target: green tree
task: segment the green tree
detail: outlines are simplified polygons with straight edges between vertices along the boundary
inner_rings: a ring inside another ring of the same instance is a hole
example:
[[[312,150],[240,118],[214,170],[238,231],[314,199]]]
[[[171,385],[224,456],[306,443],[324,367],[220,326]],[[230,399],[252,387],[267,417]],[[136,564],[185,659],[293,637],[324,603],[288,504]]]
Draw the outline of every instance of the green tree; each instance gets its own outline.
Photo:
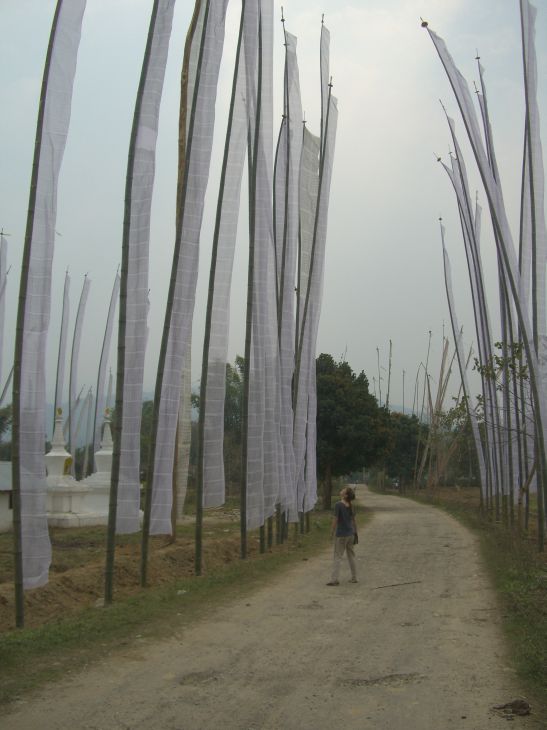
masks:
[[[243,389],[244,357],[236,356],[234,365],[226,364],[226,388],[224,418],[224,458],[227,493],[232,496],[239,492],[239,487],[241,480],[241,441]]]
[[[12,405],[10,404],[0,409],[0,441],[2,441],[5,434],[11,429],[12,421]]]
[[[225,474],[227,494],[232,496],[238,492],[241,479],[241,440],[243,389],[244,357],[237,355],[233,364],[226,363],[224,418],[224,454]],[[193,407],[199,411],[200,403],[199,394],[192,394],[192,401]]]
[[[339,476],[375,462],[387,438],[387,433],[380,428],[384,417],[381,413],[374,396],[369,393],[369,383],[363,371],[357,376],[346,361],[336,362],[331,355],[321,353],[316,362],[317,384],[317,449],[318,475],[323,487],[323,507],[330,510],[332,493],[332,477]]]
[[[140,474],[141,482],[147,483],[148,479],[149,456],[150,446],[153,411],[154,400],[143,401],[141,415],[140,450]]]
[[[11,431],[12,419],[12,405],[10,404],[0,409],[0,460],[7,461],[11,460],[11,438],[10,441],[3,442],[4,436]]]
[[[393,479],[397,479],[401,488],[412,479],[415,463],[416,452],[420,427],[418,418],[414,415],[410,416],[397,412],[390,412],[388,416],[388,422],[389,434],[386,438],[387,449],[385,454],[384,465],[388,475]]]

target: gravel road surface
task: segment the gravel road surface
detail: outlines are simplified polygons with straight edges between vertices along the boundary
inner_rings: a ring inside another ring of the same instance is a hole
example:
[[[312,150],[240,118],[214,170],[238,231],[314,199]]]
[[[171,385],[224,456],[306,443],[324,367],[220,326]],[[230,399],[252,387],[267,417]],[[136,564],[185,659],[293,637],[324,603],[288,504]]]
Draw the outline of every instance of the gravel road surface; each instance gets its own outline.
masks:
[[[318,730],[335,728],[367,730],[420,730],[524,728],[545,728],[537,714],[509,721],[492,708],[522,695],[500,633],[500,612],[480,560],[476,539],[461,524],[439,510],[396,497],[376,495],[359,486],[358,499],[375,511],[374,519],[360,531],[360,544],[356,547],[359,583],[350,585],[347,562],[343,566],[340,586],[327,587],[331,565],[331,549],[272,579],[269,585],[221,608],[211,616],[164,641],[136,639],[133,646],[21,701],[0,723],[3,730],[214,730]]]

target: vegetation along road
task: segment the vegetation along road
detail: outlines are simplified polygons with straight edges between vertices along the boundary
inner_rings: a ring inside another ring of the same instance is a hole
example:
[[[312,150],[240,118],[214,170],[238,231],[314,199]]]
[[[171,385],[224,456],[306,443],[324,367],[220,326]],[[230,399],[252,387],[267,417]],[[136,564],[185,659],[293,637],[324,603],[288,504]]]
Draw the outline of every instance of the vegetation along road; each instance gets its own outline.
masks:
[[[2,721],[3,730],[82,728],[86,730],[193,730],[197,728],[260,729],[302,729],[342,728],[410,730],[505,727],[503,712],[493,709],[522,695],[515,675],[509,664],[499,625],[499,609],[480,562],[477,540],[464,527],[440,510],[395,497],[373,494],[361,487],[357,497],[374,511],[374,519],[362,529],[357,552],[359,583],[351,585],[346,564],[339,587],[326,587],[331,565],[331,549],[275,577],[268,586],[233,602],[167,640],[143,640],[72,677],[46,687],[16,704]],[[521,728],[546,727],[536,713],[516,718],[512,724]]]

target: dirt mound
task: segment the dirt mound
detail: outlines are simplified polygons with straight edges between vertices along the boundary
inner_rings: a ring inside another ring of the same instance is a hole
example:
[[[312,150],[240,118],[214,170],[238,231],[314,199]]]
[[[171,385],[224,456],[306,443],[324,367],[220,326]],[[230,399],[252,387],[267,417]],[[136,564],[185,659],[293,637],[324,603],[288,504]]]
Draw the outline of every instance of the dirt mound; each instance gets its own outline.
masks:
[[[63,535],[61,545],[53,543],[53,559],[49,582],[46,586],[25,592],[25,627],[38,627],[76,613],[87,607],[93,607],[104,596],[104,549],[97,549],[95,542],[83,535],[80,539],[74,529],[71,534]],[[171,543],[164,538],[152,538],[149,553],[148,582],[150,586],[160,586],[194,575],[194,539],[188,536]],[[140,592],[140,543],[134,542],[119,546],[116,551],[114,584],[116,597],[125,597]],[[207,531],[203,546],[203,560],[204,572],[238,559],[240,550],[239,531],[234,529],[228,531],[221,529]],[[14,589],[13,584],[11,580],[0,583],[0,633],[15,629]],[[249,541],[250,553],[258,550],[258,540],[253,537]],[[101,538],[104,547],[104,533]],[[80,551],[75,559],[74,553]],[[81,564],[71,565],[75,561]]]

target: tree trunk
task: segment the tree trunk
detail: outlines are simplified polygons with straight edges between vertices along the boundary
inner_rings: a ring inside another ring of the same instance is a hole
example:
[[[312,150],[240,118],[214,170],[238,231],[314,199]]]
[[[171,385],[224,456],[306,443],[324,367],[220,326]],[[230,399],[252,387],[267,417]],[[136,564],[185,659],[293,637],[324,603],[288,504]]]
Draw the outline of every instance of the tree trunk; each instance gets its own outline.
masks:
[[[332,483],[331,465],[327,464],[325,471],[325,477],[323,483],[323,510],[331,510]]]

